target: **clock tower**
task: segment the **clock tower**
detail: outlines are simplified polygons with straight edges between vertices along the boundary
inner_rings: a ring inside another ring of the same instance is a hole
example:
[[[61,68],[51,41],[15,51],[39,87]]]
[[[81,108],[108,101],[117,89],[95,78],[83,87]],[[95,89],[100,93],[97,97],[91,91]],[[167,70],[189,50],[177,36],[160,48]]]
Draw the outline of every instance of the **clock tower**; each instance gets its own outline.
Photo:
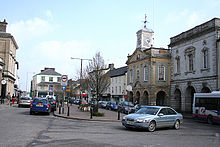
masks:
[[[136,48],[140,48],[141,50],[149,48],[152,46],[153,46],[154,39],[153,34],[154,36],[154,32],[150,29],[146,27],[146,23],[147,23],[146,19],[146,15],[145,14],[144,28],[140,30],[136,33],[137,35],[137,44]]]

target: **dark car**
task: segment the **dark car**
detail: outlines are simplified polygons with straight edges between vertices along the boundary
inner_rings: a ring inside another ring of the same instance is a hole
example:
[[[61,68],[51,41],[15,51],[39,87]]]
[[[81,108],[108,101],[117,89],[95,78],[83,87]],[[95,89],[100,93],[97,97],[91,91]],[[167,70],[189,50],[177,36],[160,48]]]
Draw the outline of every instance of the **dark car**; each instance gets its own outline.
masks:
[[[119,110],[124,113],[126,114],[130,113],[134,113],[135,111],[135,110],[134,106],[132,102],[130,102],[124,101],[120,103],[119,106]]]
[[[44,98],[34,98],[32,102],[31,101],[30,110],[30,115],[35,114],[33,113],[43,112],[49,114],[50,114],[51,110],[50,101],[49,103],[48,99]]]
[[[102,108],[106,108],[107,102],[108,101],[102,101],[99,103],[99,107]]]
[[[106,104],[106,109],[111,110],[118,110],[118,105],[115,103],[117,102],[111,101]]]
[[[48,98],[49,103],[50,103],[52,113],[54,111],[56,111],[56,100],[55,100],[52,98]]]

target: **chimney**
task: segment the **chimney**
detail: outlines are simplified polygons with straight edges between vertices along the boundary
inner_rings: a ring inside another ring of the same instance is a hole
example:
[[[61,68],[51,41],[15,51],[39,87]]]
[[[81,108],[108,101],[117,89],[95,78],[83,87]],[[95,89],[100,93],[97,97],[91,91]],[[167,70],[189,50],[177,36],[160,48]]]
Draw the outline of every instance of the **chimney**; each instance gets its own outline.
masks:
[[[111,70],[115,69],[114,68],[114,64],[112,63],[113,64],[109,64],[110,71]]]
[[[0,21],[0,32],[5,32],[6,34],[6,29],[8,22],[7,24],[6,20],[5,18],[3,22]]]

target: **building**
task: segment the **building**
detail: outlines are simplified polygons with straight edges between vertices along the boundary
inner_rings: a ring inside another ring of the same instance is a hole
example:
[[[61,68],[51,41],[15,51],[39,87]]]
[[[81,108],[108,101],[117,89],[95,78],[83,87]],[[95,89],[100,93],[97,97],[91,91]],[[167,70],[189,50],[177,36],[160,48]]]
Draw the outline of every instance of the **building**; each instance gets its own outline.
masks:
[[[5,19],[2,23],[0,20],[0,58],[2,59],[1,63],[2,61],[4,63],[3,70],[2,78],[5,82],[6,83],[1,86],[1,95],[3,98],[4,96],[10,94],[11,98],[14,94],[15,96],[15,89],[16,85],[15,85],[17,74],[16,76],[16,72],[18,68],[18,63],[16,59],[16,52],[18,48],[18,46],[14,38],[11,34],[6,32],[7,24],[8,24]]]
[[[211,20],[195,27],[182,33],[170,38],[170,42],[169,46],[171,49],[171,100],[171,104],[175,109],[180,110],[186,112],[192,112],[193,96],[195,92],[204,92],[206,93],[220,89],[220,42],[220,18],[215,18]]]
[[[127,80],[127,66],[126,66],[119,68],[110,70],[108,73],[110,77],[110,81],[111,83],[108,89],[108,92],[111,96],[111,101],[117,101],[115,102],[124,101],[126,97],[127,98],[126,92]]]
[[[170,95],[169,97],[170,91],[170,50],[162,48],[157,48],[153,47],[154,36],[154,32],[146,27],[146,20],[145,23],[144,28],[140,30],[136,33],[137,35],[137,42],[136,49],[132,55],[128,55],[127,63],[127,85],[132,87],[132,91],[128,92],[129,101],[136,102],[140,104],[147,105],[170,105]]]
[[[34,98],[35,97],[46,97],[48,95],[63,97],[63,92],[61,84],[61,74],[55,71],[55,68],[44,68],[44,70],[40,70],[42,71],[40,73],[33,76],[33,78],[31,86],[31,92]]]

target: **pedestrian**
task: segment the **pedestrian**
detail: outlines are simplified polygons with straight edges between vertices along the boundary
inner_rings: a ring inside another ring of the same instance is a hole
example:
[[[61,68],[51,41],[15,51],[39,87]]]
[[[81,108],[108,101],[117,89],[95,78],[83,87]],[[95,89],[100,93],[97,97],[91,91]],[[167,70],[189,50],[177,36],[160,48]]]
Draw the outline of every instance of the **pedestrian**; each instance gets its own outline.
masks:
[[[10,92],[9,92],[6,97],[8,99],[9,103],[8,103],[11,107],[11,99]]]
[[[13,94],[12,99],[12,106],[15,102],[15,96]]]

